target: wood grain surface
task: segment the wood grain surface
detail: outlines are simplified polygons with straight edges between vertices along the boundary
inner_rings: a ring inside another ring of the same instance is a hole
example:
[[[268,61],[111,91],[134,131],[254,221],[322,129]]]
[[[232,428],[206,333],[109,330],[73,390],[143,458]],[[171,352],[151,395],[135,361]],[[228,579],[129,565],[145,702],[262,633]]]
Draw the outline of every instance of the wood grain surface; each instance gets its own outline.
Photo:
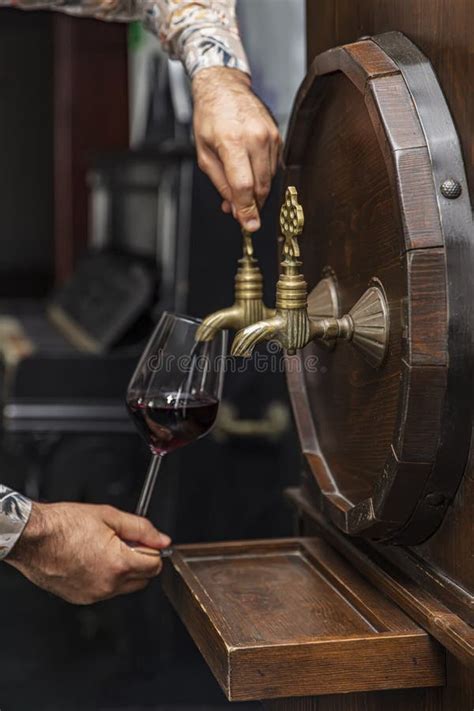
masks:
[[[177,546],[172,557],[166,560],[163,578],[164,589],[230,700],[250,700],[383,689],[442,685],[444,681],[444,661],[438,645],[408,617],[370,584],[351,566],[321,539],[299,540],[286,540]]]
[[[285,699],[265,702],[263,706],[266,711],[409,711],[442,711],[442,702],[443,692],[439,689],[417,689],[413,690],[335,695],[317,698],[293,699]],[[453,707],[453,711],[460,711],[460,708]]]
[[[408,36],[429,58],[437,75],[455,121],[462,143],[470,187],[474,190],[474,136],[472,130],[472,119],[474,112],[474,93],[466,90],[474,74],[474,54],[472,50],[472,19],[474,15],[474,0],[378,0],[307,0],[308,65],[312,62],[315,56],[331,48],[354,42],[362,36],[376,35],[397,30]]]
[[[473,379],[468,364],[472,355],[470,266],[474,261],[474,232],[467,193],[453,205],[438,193],[442,174],[457,175],[466,184],[455,130],[436,79],[425,57],[404,37],[397,32],[331,49],[315,58],[295,100],[285,152],[287,171],[285,183],[296,185],[305,213],[305,229],[301,242],[303,269],[310,291],[325,275],[334,277],[342,313],[348,313],[370,283],[380,284],[386,296],[390,317],[388,356],[380,368],[374,369],[348,345],[340,342],[332,351],[311,343],[300,357],[301,372],[288,373],[288,381],[302,446],[331,517],[341,529],[353,535],[396,542],[419,543],[437,529],[463,475],[468,455],[472,406],[467,405],[465,393]],[[317,370],[304,368],[307,356],[318,362]]]
[[[436,572],[423,564],[420,559],[417,573],[414,569],[415,562],[410,560],[403,549],[379,545],[351,538],[343,534],[311,503],[308,489],[289,489],[288,495],[298,511],[303,523],[301,530],[307,535],[321,535],[384,595],[388,597],[431,634],[462,664],[474,671],[474,630],[472,625],[453,611],[453,598],[441,594],[442,580],[436,580]]]

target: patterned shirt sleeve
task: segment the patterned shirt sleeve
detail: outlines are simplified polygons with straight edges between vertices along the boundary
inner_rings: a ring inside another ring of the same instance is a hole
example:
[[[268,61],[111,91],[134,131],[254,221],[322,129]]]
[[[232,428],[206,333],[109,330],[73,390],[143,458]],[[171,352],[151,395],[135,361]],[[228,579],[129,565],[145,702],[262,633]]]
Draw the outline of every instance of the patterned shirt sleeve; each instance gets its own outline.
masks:
[[[199,70],[217,66],[237,69],[248,74],[250,70],[247,58],[240,39],[235,10],[235,0],[201,0],[197,1],[183,0],[145,0],[145,25],[157,34],[164,48],[174,58],[181,59],[189,76],[193,77]]]
[[[29,519],[32,505],[30,500],[18,493],[5,486],[0,484],[0,560],[6,557],[16,543]]]
[[[12,5],[24,9],[51,9],[79,16],[90,16],[105,20],[122,21],[143,20],[146,27],[158,36],[165,50],[173,57],[182,61],[191,78],[202,69],[218,66],[237,69],[250,75],[249,64],[240,39],[235,9],[236,0],[0,0],[0,6]]]

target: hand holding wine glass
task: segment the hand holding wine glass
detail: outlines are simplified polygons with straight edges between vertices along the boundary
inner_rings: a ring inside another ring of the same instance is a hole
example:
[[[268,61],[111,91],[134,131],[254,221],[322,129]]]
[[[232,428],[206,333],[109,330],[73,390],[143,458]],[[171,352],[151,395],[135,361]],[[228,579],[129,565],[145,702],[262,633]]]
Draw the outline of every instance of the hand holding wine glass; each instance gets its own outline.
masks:
[[[219,332],[213,341],[202,343],[196,341],[196,333],[200,320],[164,312],[141,358],[129,385],[127,395],[127,407],[138,429],[151,449],[152,458],[136,510],[137,515],[146,516],[160,466],[165,454],[192,442],[208,433],[216,419],[223,381],[223,364],[227,341],[226,332]],[[168,551],[162,551],[160,555],[166,555]]]

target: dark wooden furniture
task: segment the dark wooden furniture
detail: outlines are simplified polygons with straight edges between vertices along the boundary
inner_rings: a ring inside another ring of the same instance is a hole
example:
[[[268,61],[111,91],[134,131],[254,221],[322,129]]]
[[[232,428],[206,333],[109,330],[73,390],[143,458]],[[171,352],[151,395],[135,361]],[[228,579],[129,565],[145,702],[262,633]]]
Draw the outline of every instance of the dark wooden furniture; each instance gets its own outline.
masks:
[[[53,274],[53,244],[52,147],[52,102],[53,80],[52,21],[49,13],[21,12],[1,6],[0,11],[0,206],[2,237],[0,244],[0,295],[2,299],[20,296],[41,297],[50,288]]]
[[[2,186],[0,209],[4,239],[0,249],[1,292],[3,296],[42,296],[49,291],[54,280],[62,283],[72,272],[78,257],[88,243],[88,202],[87,173],[98,155],[128,147],[128,76],[127,27],[123,24],[67,16],[57,13],[27,12],[1,7],[0,34],[0,152],[2,157],[0,175]]]
[[[128,148],[128,76],[126,26],[119,24],[55,14],[54,19],[54,226],[55,238],[55,269],[57,281],[61,283],[72,273],[78,257],[88,243],[88,192],[86,180],[87,172],[98,154]]]
[[[165,572],[165,589],[229,699],[242,700],[399,688],[438,686],[444,684],[444,655],[441,648],[417,625],[369,584],[321,538],[181,546]]]
[[[347,312],[374,278],[387,296],[390,321],[388,358],[375,369],[346,343],[329,349],[312,344],[289,360],[288,383],[305,462],[302,485],[288,495],[296,508],[301,540],[185,547],[166,563],[164,587],[230,699],[262,699],[268,711],[471,711],[474,706],[473,559],[474,461],[471,448],[473,415],[474,233],[468,183],[472,167],[472,127],[474,108],[468,93],[467,25],[474,3],[420,2],[345,0],[321,0],[307,5],[311,48],[325,51],[313,60],[294,107],[287,144],[285,185],[296,185],[307,218],[301,246],[304,276],[311,290],[324,276],[335,280],[340,314]],[[409,647],[403,643],[404,663],[397,657],[394,626],[400,610],[443,648],[446,679],[438,687],[425,669],[421,688],[414,688]],[[347,654],[352,633],[362,635],[361,654]],[[425,56],[409,39],[395,29],[420,37]],[[375,28],[389,33],[361,39]],[[306,356],[317,357],[317,368],[309,368]],[[358,628],[362,618],[375,629]],[[443,52],[449,68],[441,67]]]

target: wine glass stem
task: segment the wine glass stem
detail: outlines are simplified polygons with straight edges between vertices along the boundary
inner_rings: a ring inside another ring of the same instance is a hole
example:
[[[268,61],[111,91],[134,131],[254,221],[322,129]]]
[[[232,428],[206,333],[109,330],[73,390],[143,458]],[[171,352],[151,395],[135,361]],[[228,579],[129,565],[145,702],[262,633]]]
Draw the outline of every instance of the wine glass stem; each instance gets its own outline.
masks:
[[[145,479],[136,509],[136,515],[146,517],[158,474],[163,459],[163,455],[152,455],[152,457]]]

